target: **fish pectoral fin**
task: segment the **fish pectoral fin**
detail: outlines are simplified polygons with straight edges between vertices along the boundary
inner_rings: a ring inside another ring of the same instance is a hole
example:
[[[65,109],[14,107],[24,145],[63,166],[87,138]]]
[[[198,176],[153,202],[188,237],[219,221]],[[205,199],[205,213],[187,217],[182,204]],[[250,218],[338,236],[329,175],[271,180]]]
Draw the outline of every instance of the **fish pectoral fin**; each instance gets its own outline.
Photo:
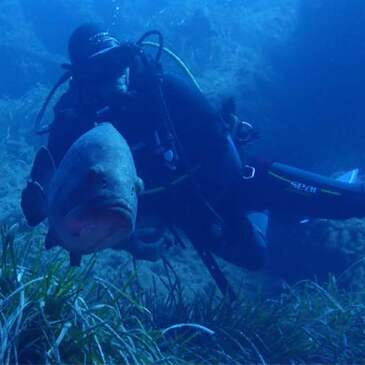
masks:
[[[47,200],[45,191],[56,169],[53,157],[46,147],[42,146],[36,154],[32,169],[30,174],[30,178],[25,189],[22,191],[21,198],[21,206],[28,224],[33,227],[42,222],[47,217]]]
[[[144,190],[144,183],[142,179],[138,177],[137,176],[137,180],[135,186],[136,191],[138,195],[142,193]]]
[[[29,181],[26,187],[22,192],[21,197],[21,207],[28,224],[33,227],[38,225],[40,223],[45,219],[47,214],[46,209],[46,198],[43,187],[36,181]]]
[[[56,246],[58,246],[57,239],[56,240],[55,236],[51,230],[49,230],[45,239],[45,246],[46,250],[48,250]]]
[[[70,261],[70,266],[75,266],[79,267],[81,265],[82,255],[78,253],[71,252],[69,253]]]
[[[36,155],[30,175],[31,179],[38,182],[44,186],[49,182],[50,178],[56,170],[56,166],[53,158],[49,150],[43,145],[39,150]]]

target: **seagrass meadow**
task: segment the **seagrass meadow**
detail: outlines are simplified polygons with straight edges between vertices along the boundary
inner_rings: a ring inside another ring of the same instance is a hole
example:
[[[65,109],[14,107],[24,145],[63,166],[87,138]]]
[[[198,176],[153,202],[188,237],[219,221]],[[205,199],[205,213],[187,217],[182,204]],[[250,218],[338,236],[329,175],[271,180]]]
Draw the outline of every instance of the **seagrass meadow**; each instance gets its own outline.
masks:
[[[217,294],[212,288],[202,292],[191,301],[185,300],[184,287],[176,273],[168,267],[157,283],[148,290],[143,288],[137,271],[116,269],[114,280],[110,280],[99,270],[95,273],[96,256],[87,257],[80,268],[69,268],[68,259],[60,249],[45,256],[40,233],[16,234],[17,225],[1,228],[0,282],[1,308],[1,344],[0,359],[3,364],[73,364],[77,363],[90,364],[238,364],[327,363],[336,364],[363,363],[365,351],[365,339],[364,326],[365,318],[364,291],[358,288],[354,290],[341,290],[335,277],[329,276],[328,281],[321,284],[307,280],[283,287],[280,293],[269,298],[259,295],[249,298],[244,293],[233,303]],[[160,295],[158,285],[165,287],[164,296]]]

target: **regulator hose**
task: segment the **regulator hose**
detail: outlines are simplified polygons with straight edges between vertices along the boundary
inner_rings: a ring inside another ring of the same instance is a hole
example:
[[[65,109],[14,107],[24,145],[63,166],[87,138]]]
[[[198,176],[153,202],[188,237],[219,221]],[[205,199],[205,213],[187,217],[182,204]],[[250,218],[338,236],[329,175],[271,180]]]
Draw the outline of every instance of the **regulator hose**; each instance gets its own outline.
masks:
[[[49,104],[51,100],[55,93],[61,85],[68,81],[72,76],[72,75],[71,71],[68,71],[63,74],[50,91],[36,117],[34,124],[34,130],[35,134],[40,135],[42,135],[48,133],[50,128],[50,125],[48,125],[43,128],[41,126],[41,122],[43,118]]]
[[[164,52],[173,59],[176,63],[183,71],[188,77],[199,91],[202,92],[202,90],[198,82],[188,67],[180,57],[176,55],[173,51],[166,47],[163,47],[162,50]],[[155,48],[160,48],[160,44],[155,42],[145,41],[144,41],[139,45],[144,46],[149,46]]]

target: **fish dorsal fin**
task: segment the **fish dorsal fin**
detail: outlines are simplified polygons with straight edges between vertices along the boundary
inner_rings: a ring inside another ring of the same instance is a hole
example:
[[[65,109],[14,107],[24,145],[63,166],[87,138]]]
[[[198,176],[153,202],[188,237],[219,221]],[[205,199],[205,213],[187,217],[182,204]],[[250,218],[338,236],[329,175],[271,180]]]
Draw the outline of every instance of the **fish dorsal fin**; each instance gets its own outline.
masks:
[[[44,146],[42,146],[37,153],[34,161],[30,176],[33,181],[37,181],[43,186],[47,183],[50,177],[56,169],[55,163],[53,158],[51,154],[48,149]]]
[[[33,227],[37,225],[45,219],[47,214],[46,210],[46,199],[44,190],[42,186],[38,182],[34,181],[30,181],[22,192],[21,199],[21,206],[24,214],[26,218],[28,224]]]

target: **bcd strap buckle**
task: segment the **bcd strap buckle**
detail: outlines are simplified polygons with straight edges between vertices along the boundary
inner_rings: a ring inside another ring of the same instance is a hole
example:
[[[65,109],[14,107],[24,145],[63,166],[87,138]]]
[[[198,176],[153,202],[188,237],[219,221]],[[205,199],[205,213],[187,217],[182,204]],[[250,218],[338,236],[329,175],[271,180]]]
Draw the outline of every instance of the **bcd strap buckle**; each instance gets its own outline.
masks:
[[[256,169],[254,167],[247,165],[245,165],[242,171],[242,178],[246,180],[249,180],[254,178],[256,173]]]

